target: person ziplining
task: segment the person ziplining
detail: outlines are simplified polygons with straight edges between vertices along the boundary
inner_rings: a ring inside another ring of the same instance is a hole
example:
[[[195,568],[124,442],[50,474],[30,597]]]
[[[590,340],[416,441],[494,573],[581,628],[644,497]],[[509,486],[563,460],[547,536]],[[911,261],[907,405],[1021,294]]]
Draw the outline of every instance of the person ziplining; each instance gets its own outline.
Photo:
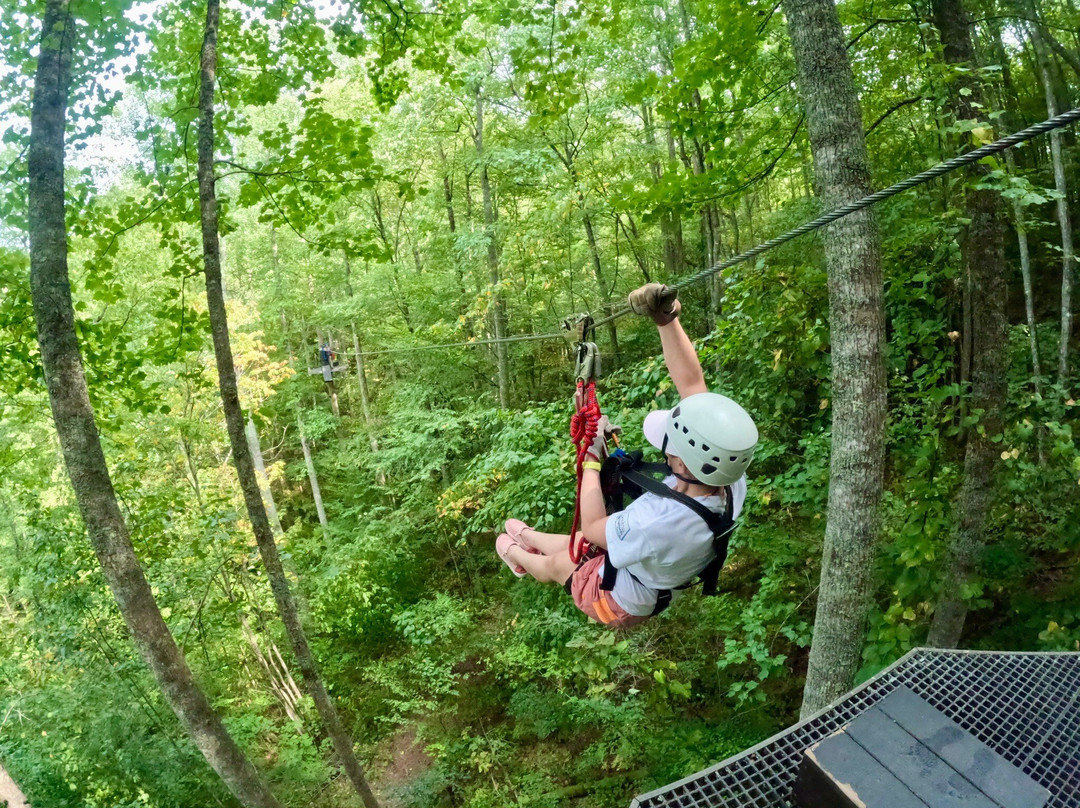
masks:
[[[607,452],[608,439],[621,431],[600,414],[591,386],[580,379],[575,399],[576,414],[573,430],[582,445],[578,460],[580,532],[575,521],[571,534],[545,534],[512,517],[496,540],[497,553],[516,576],[562,584],[583,614],[611,628],[633,626],[664,610],[675,595],[700,577],[705,594],[715,594],[717,577],[726,556],[728,540],[747,496],[746,472],[758,444],[758,431],[751,416],[732,399],[708,391],[696,350],[677,319],[681,308],[676,289],[652,282],[630,293],[628,300],[632,312],[652,317],[659,330],[665,363],[681,399],[674,409],[651,411],[642,424],[645,439],[666,456],[666,464],[642,464],[639,453]],[[622,510],[622,494],[639,495]],[[662,482],[649,475],[658,471],[666,474]],[[585,541],[593,547],[588,553],[580,553]]]

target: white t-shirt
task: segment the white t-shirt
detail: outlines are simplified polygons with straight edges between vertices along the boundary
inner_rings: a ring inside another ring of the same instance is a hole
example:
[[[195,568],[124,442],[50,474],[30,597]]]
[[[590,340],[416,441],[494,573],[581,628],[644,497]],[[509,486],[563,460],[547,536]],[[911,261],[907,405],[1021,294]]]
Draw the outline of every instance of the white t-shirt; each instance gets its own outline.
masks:
[[[624,510],[610,516],[606,524],[607,553],[611,563],[621,570],[611,594],[618,605],[632,615],[649,616],[656,606],[657,590],[674,588],[690,581],[714,558],[711,530],[702,518],[690,508],[674,499],[645,492]],[[745,475],[731,485],[733,519],[739,515],[748,493]],[[723,513],[725,505],[722,495],[694,498],[714,512]],[[664,482],[673,489],[677,480],[670,475]]]

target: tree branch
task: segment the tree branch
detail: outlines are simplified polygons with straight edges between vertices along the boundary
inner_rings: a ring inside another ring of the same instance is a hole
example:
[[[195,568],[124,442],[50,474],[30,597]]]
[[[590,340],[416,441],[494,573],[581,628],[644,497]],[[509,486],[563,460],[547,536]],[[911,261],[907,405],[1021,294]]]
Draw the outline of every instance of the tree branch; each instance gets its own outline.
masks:
[[[924,100],[924,96],[915,96],[900,101],[896,103],[878,117],[875,121],[864,133],[864,138],[867,137],[892,114],[902,108]]]

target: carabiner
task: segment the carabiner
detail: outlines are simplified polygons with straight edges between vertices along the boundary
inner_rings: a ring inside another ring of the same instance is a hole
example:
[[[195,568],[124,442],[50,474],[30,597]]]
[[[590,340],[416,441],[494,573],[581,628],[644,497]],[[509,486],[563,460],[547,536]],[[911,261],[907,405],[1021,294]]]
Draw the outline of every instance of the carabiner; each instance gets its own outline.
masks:
[[[601,371],[600,355],[596,343],[583,341],[578,343],[577,362],[575,373],[576,381],[585,383],[599,376]]]

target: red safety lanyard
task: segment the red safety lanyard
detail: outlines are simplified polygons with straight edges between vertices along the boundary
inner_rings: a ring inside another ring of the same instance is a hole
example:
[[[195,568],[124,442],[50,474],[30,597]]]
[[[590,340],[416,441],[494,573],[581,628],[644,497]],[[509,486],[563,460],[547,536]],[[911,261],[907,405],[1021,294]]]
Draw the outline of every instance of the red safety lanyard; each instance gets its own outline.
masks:
[[[597,400],[595,379],[590,377],[586,379],[581,378],[577,380],[577,398],[580,403],[579,409],[572,416],[570,426],[570,435],[576,446],[576,474],[577,478],[574,514],[570,536],[569,552],[571,560],[576,564],[580,562],[588,548],[588,543],[579,531],[581,516],[581,491],[585,458],[598,432],[599,422],[602,414]]]

